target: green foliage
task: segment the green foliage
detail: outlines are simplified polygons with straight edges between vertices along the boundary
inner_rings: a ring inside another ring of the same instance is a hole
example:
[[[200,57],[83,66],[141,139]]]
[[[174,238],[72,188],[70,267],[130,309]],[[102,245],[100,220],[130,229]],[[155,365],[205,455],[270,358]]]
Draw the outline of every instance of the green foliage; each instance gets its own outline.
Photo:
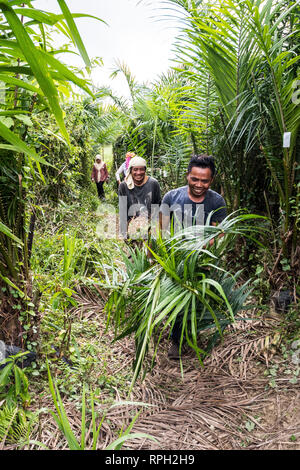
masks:
[[[3,444],[7,442],[10,443],[19,443],[23,441],[28,439],[31,428],[32,420],[28,418],[24,411],[16,405],[3,404],[0,410],[0,442]]]
[[[43,175],[36,175],[31,181],[28,187],[32,203],[38,206],[47,202],[57,204],[62,199],[67,202],[77,199],[80,192],[84,188],[88,188],[90,184],[90,179],[91,169],[94,162],[95,151],[93,145],[94,139],[93,135],[96,124],[97,110],[90,111],[88,108],[93,108],[80,102],[63,105],[64,111],[68,117],[66,126],[70,136],[70,145],[68,146],[57,134],[57,126],[54,119],[48,114],[44,113],[43,117],[33,118],[34,125],[28,138],[39,150],[45,160],[51,161],[52,165],[43,168]]]
[[[67,167],[54,168],[57,162],[51,160],[51,153],[41,152],[41,147],[45,149],[42,135],[46,135],[45,128],[37,135],[33,132],[36,122],[43,123],[44,114],[47,110],[49,122],[53,117],[52,126],[46,126],[48,135],[55,134],[65,151],[71,143],[69,133],[66,126],[62,100],[63,94],[70,94],[72,83],[93,97],[87,81],[54,57],[58,51],[52,42],[48,26],[74,40],[87,65],[90,64],[72,16],[64,0],[59,3],[63,15],[56,15],[36,9],[30,4],[19,1],[9,3],[5,1],[0,2],[1,20],[1,42],[0,67],[1,81],[4,85],[0,109],[1,166],[0,171],[0,282],[1,288],[5,283],[22,292],[25,299],[29,300],[32,290],[29,268],[32,241],[36,216],[36,206],[40,204],[39,189],[50,176],[46,184],[50,185],[56,177],[59,185],[59,176]],[[71,150],[71,156],[84,185],[88,180],[88,144],[83,150],[82,155],[79,148],[81,143],[77,141],[77,148]],[[70,179],[73,168],[69,166],[62,177]],[[54,196],[60,197],[60,188],[54,184]],[[45,179],[40,165],[48,166]],[[17,320],[15,327],[20,331],[21,325]],[[9,298],[5,305],[10,305],[14,302]],[[4,314],[11,315],[10,308]]]
[[[299,74],[298,65],[299,57],[297,44],[299,19],[296,8],[296,2],[250,1],[242,1],[235,3],[230,0],[221,0],[217,2],[187,2],[179,0],[169,0],[168,4],[178,6],[184,15],[182,33],[176,43],[178,65],[176,69],[184,84],[178,93],[181,98],[176,101],[176,123],[182,133],[187,133],[189,126],[196,133],[196,141],[200,141],[199,150],[215,154],[219,171],[218,182],[222,187],[228,206],[232,209],[246,207],[251,211],[270,212],[274,226],[279,229],[285,257],[292,257],[297,243],[295,220],[290,201],[295,199],[294,183],[296,176],[295,167],[297,139],[300,119],[299,107],[295,99],[295,85]],[[282,148],[282,138],[285,131],[291,132],[291,144],[289,148]],[[274,231],[274,245],[279,237]],[[293,242],[287,236],[291,230]]]
[[[86,414],[87,410],[86,396],[87,392],[85,385],[83,386],[81,408],[81,435],[79,441],[77,438],[72,430],[72,429],[64,408],[60,393],[56,385],[53,381],[50,371],[49,365],[47,365],[48,371],[49,386],[57,414],[51,412],[54,419],[60,430],[63,434],[68,443],[69,450],[86,450],[87,426],[87,418]],[[120,435],[117,439],[106,447],[105,450],[120,450],[126,440],[137,439],[147,438],[155,441],[154,438],[144,433],[131,433],[131,430],[136,420],[140,413],[137,413],[125,431],[121,430]],[[90,401],[91,413],[92,445],[91,450],[96,450],[102,425],[106,417],[106,413],[104,412],[99,424],[96,424],[96,416],[94,396],[91,392]],[[124,402],[124,404],[132,404],[145,405],[141,403]],[[112,406],[116,406],[119,404],[117,403]]]
[[[14,41],[3,39],[4,42],[10,50],[10,56],[11,64],[13,64],[17,56],[19,59],[18,66],[14,69],[16,73],[24,74],[30,77],[34,77],[38,85],[41,92],[45,97],[52,112],[59,126],[61,132],[68,143],[69,137],[65,125],[62,111],[60,105],[58,92],[53,79],[53,74],[58,73],[61,80],[71,80],[86,91],[92,94],[86,84],[84,80],[79,79],[61,63],[50,54],[46,52],[45,42],[43,48],[37,47],[32,38],[33,34],[26,24],[22,23],[14,9],[5,2],[1,2],[0,7],[7,22],[2,25],[2,30],[16,39]],[[26,147],[18,136],[12,135],[4,129],[1,124],[1,135],[13,145],[18,147],[23,153]],[[64,13],[67,14],[67,20],[72,29],[71,32],[78,42],[78,35],[76,34],[74,24],[71,24],[71,15],[64,1],[60,4]],[[52,19],[54,23],[59,21],[57,16],[48,14],[48,18],[44,15],[43,20]],[[34,9],[23,8],[21,12],[26,18]],[[29,149],[26,151],[30,157],[35,158],[35,152]],[[7,71],[8,60],[2,56]],[[81,45],[80,52],[84,53],[84,58],[86,58],[85,51]],[[23,2],[17,2],[20,6]],[[60,21],[64,18],[60,16]],[[40,17],[38,21],[42,21]]]
[[[191,144],[188,137],[178,132],[176,109],[175,104],[180,98],[179,89],[181,85],[179,76],[175,71],[163,76],[149,88],[138,83],[125,64],[119,64],[112,77],[122,73],[127,81],[131,99],[125,100],[114,95],[110,88],[101,89],[97,94],[98,99],[108,97],[113,101],[113,105],[104,110],[103,119],[104,129],[111,130],[114,122],[119,135],[111,134],[114,139],[114,149],[115,163],[117,167],[124,161],[124,157],[127,151],[133,151],[147,160],[150,174],[163,183],[162,172],[165,171],[165,178],[170,178],[170,165],[175,161],[176,165],[177,183],[179,180],[178,175],[181,165],[175,160],[183,147],[185,152],[187,147],[191,150]]]
[[[31,400],[31,396],[29,392],[29,382],[26,373],[17,364],[26,353],[19,353],[2,361],[1,365],[5,365],[0,372],[0,441],[3,445],[6,443],[17,443],[21,445],[28,442],[33,424],[36,420],[37,414],[28,411]]]
[[[237,313],[244,307],[245,300],[250,295],[249,281],[238,285],[240,272],[233,274],[226,269],[225,255],[234,238],[241,235],[254,239],[254,235],[260,231],[259,226],[255,227],[250,223],[259,216],[249,215],[228,216],[218,227],[208,226],[197,226],[186,229],[163,241],[160,236],[149,249],[156,263],[151,265],[143,251],[136,248],[135,253],[131,252],[131,261],[124,257],[126,272],[117,271],[116,275],[106,287],[112,291],[105,307],[108,315],[107,324],[114,321],[116,340],[134,333],[136,344],[136,354],[132,387],[141,370],[151,339],[155,342],[152,354],[152,366],[164,332],[174,327],[175,320],[181,320],[182,330],[179,347],[181,351],[184,341],[195,351],[201,364],[207,352],[198,346],[198,336],[201,331],[212,329],[221,338],[224,328],[235,321]],[[223,235],[208,251],[207,247],[211,241],[219,236]]]
[[[18,353],[17,355],[13,356],[4,360],[5,367],[1,370],[0,377],[0,394],[1,398],[5,398],[5,400],[9,406],[17,403],[21,400],[22,405],[26,407],[30,402],[30,395],[28,390],[29,384],[27,376],[24,372],[16,363],[19,359],[27,353]]]
[[[97,225],[101,219],[94,213],[94,203],[99,205],[99,200],[91,195],[90,190],[82,191],[79,200],[69,204],[60,201],[56,207],[48,206],[44,209],[43,216],[39,218],[36,228],[36,234],[33,246],[31,261],[31,268],[34,275],[34,284],[36,291],[40,293],[39,302],[39,311],[41,319],[39,327],[39,343],[42,354],[53,355],[55,349],[59,358],[62,354],[71,360],[73,364],[72,369],[60,360],[60,366],[64,366],[63,381],[59,386],[70,396],[78,398],[78,388],[84,378],[91,384],[96,384],[98,374],[106,372],[107,351],[101,342],[96,346],[91,344],[86,346],[78,340],[78,336],[86,335],[90,343],[99,333],[95,328],[93,321],[88,322],[81,313],[79,319],[74,311],[80,311],[81,307],[79,300],[85,288],[92,291],[96,302],[99,294],[94,287],[103,276],[103,270],[100,261],[108,263],[115,255],[115,240],[101,240],[95,235]],[[111,392],[110,379],[106,377],[105,384],[106,390]],[[101,356],[101,368],[96,367]],[[42,373],[43,365],[40,370],[36,370],[35,374]]]

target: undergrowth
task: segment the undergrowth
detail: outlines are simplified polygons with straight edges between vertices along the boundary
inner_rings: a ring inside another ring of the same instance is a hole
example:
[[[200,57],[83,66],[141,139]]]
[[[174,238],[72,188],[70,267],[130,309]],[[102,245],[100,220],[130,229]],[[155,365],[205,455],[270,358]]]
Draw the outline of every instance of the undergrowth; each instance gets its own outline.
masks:
[[[93,190],[90,189],[82,193],[81,197],[72,204],[60,202],[56,208],[44,205],[36,229],[31,260],[31,267],[34,279],[34,285],[40,297],[39,305],[40,319],[37,349],[38,359],[25,370],[29,385],[28,389],[31,397],[30,407],[36,420],[31,420],[18,406],[10,409],[1,407],[0,422],[11,418],[11,412],[16,416],[14,427],[6,434],[2,430],[1,439],[5,439],[8,446],[24,446],[39,437],[39,409],[46,413],[53,407],[47,376],[47,360],[56,385],[64,403],[74,407],[80,412],[83,388],[88,386],[99,405],[108,406],[113,404],[117,398],[125,399],[128,395],[133,377],[131,360],[125,361],[126,339],[113,344],[114,334],[113,327],[106,328],[106,317],[103,309],[107,299],[106,294],[100,287],[112,273],[108,268],[112,260],[123,262],[120,252],[126,252],[124,243],[117,240],[100,238],[97,234],[97,227],[101,219],[99,202]],[[299,380],[299,368],[296,363],[291,367],[286,366],[291,355],[298,351],[291,348],[299,333],[299,319],[295,305],[286,316],[282,316],[281,336],[285,338],[280,344],[277,352],[283,360],[278,366],[271,362],[265,373],[269,381],[270,387],[276,387],[276,376],[283,367],[287,377],[294,382]],[[116,196],[113,188],[107,188],[107,203],[116,205]],[[269,308],[265,303],[260,309],[262,313]],[[256,282],[256,293],[261,283]]]
[[[127,395],[132,373],[130,366],[123,368],[122,372],[114,376],[113,369],[117,370],[122,363],[122,357],[113,353],[110,334],[104,334],[105,322],[103,310],[103,299],[97,285],[103,276],[102,265],[116,256],[116,240],[100,239],[95,233],[101,217],[96,215],[100,203],[93,190],[89,189],[70,205],[62,201],[55,207],[44,205],[36,226],[31,262],[35,290],[38,292],[40,320],[38,342],[35,348],[39,358],[25,370],[28,378],[32,409],[37,410],[48,405],[51,400],[47,375],[47,360],[61,395],[68,403],[72,403],[79,409],[84,385],[90,387],[98,403],[110,405],[116,400],[116,390],[120,398]],[[31,429],[29,421],[23,418],[22,410],[17,407],[6,408],[2,407],[0,418],[2,429],[0,440],[5,438],[7,446],[17,442],[22,443],[22,438],[31,432],[36,433],[36,428]],[[14,424],[5,437],[6,423],[14,414]],[[107,192],[109,201],[114,204],[115,195],[113,190]]]

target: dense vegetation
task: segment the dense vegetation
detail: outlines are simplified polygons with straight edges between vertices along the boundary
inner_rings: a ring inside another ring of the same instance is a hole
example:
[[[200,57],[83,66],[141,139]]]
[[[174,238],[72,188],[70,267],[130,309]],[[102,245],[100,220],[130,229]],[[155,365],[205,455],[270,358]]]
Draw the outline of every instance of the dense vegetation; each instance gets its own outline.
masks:
[[[266,311],[273,294],[285,293],[290,304],[280,333],[284,347],[299,338],[300,329],[298,311],[300,263],[299,237],[300,187],[299,136],[299,10],[296,2],[260,0],[229,1],[167,0],[171,9],[182,17],[182,30],[175,44],[176,58],[173,68],[150,85],[139,84],[126,65],[119,61],[112,76],[123,74],[127,80],[131,99],[115,96],[109,87],[97,89],[90,83],[89,70],[99,64],[88,57],[74,20],[65,0],[58,0],[60,15],[35,9],[33,2],[2,0],[0,4],[0,79],[1,83],[0,126],[0,341],[38,355],[28,368],[21,369],[22,352],[0,371],[0,442],[11,446],[40,445],[36,424],[43,409],[41,396],[52,397],[56,410],[55,421],[72,449],[84,448],[90,436],[90,448],[97,448],[104,416],[102,407],[109,407],[116,396],[123,398],[131,392],[141,371],[154,366],[158,346],[168,332],[177,314],[183,314],[185,335],[201,364],[228,326],[234,322],[249,299]],[[192,233],[184,247],[175,236],[166,242],[158,239],[151,246],[154,261],[150,263],[143,248],[129,249],[121,240],[103,236],[115,225],[118,202],[114,173],[128,151],[133,151],[147,159],[149,173],[158,179],[163,193],[184,183],[187,163],[193,152],[214,154],[218,170],[214,188],[223,194],[230,214],[223,224],[209,232],[208,240],[220,231],[226,235],[208,251]],[[96,153],[104,155],[111,177],[105,188],[107,202],[100,205],[89,176]],[[124,341],[133,336],[136,345],[134,368],[129,363],[116,375],[122,357],[116,357],[111,347],[112,338]],[[81,437],[73,434],[62,403],[62,394],[82,410]],[[60,58],[63,52],[77,49],[85,65],[81,71],[65,65]],[[54,32],[65,36],[68,43],[58,50],[52,40]],[[136,417],[114,446],[119,449],[128,437]],[[204,349],[197,344],[199,333],[211,331]],[[85,421],[87,412],[93,432],[86,436]],[[84,315],[87,311],[101,314],[101,329],[98,316]],[[288,133],[289,145],[283,145],[284,133]],[[95,413],[95,399],[102,405]],[[147,363],[147,353],[153,350]]]

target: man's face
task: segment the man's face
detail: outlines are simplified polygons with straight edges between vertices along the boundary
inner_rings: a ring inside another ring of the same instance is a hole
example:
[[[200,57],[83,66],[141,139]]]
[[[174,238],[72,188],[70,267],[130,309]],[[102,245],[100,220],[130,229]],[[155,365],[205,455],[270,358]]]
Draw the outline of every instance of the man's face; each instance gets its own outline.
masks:
[[[141,185],[144,180],[146,171],[146,168],[143,166],[134,166],[136,167],[132,167],[131,172],[134,184],[139,185]]]
[[[213,180],[212,173],[210,168],[202,168],[194,166],[190,172],[187,176],[187,180],[189,189],[191,196],[197,199],[203,199]]]

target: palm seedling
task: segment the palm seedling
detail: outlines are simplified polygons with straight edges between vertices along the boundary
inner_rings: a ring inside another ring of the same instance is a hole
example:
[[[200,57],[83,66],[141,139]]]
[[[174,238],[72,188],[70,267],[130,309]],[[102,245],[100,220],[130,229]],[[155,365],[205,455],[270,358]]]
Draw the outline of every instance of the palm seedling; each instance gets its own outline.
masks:
[[[257,241],[255,235],[261,228],[252,226],[253,218],[265,218],[249,214],[231,214],[218,226],[196,226],[185,229],[164,240],[159,236],[149,247],[155,262],[151,265],[143,250],[136,249],[131,254],[131,259],[124,258],[126,272],[117,271],[112,278],[106,285],[111,291],[106,307],[108,318],[107,322],[114,321],[116,341],[134,333],[136,349],[132,387],[143,367],[145,374],[148,368],[145,360],[151,341],[153,341],[151,368],[153,367],[158,348],[164,334],[173,330],[175,320],[180,320],[182,327],[179,349],[186,343],[194,350],[201,364],[209,349],[204,350],[198,346],[199,333],[209,329],[214,332],[209,341],[210,348],[217,338],[222,338],[225,327],[236,321],[238,312],[245,307],[245,302],[251,291],[249,280],[241,283],[240,272],[232,273],[226,268],[226,254],[232,242],[239,236],[245,236]],[[216,239],[212,247],[208,248],[212,239]]]
[[[86,441],[88,436],[86,432],[87,410],[87,405],[86,396],[87,392],[85,384],[83,387],[81,410],[81,433],[79,441],[72,429],[65,410],[60,393],[57,386],[53,381],[48,363],[47,363],[49,386],[56,412],[50,411],[59,429],[64,436],[68,444],[69,450],[86,450],[87,446]],[[105,450],[120,450],[125,442],[126,440],[141,439],[150,439],[156,441],[152,436],[144,433],[135,433],[131,431],[136,420],[140,414],[139,411],[132,420],[128,427],[124,430],[120,431],[119,437],[106,447]],[[105,411],[97,427],[96,420],[95,401],[93,393],[91,392],[90,402],[91,410],[92,432],[92,450],[96,450],[99,443],[99,436],[102,425],[106,417],[106,413]],[[146,404],[133,402],[120,402],[110,406],[112,407],[120,405],[134,405],[147,406]]]

